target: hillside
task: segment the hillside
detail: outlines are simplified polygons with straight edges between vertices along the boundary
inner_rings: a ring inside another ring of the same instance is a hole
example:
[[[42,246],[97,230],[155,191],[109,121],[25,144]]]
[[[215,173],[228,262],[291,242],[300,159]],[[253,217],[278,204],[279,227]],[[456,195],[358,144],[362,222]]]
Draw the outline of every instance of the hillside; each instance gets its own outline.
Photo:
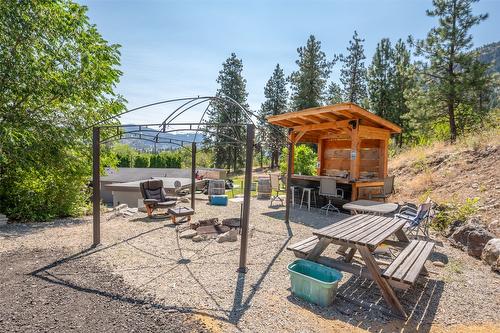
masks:
[[[463,203],[468,198],[479,198],[478,205],[479,209],[477,213],[490,230],[499,236],[500,190],[500,148],[500,132],[496,131],[470,137],[455,145],[446,145],[440,142],[428,147],[419,147],[409,150],[390,159],[389,172],[396,176],[394,201],[403,202],[415,202],[424,201],[428,195],[437,203]]]
[[[500,73],[500,42],[494,42],[496,43],[487,44],[476,49],[479,54],[479,61],[486,63],[491,63],[492,65],[491,71],[495,72]]]

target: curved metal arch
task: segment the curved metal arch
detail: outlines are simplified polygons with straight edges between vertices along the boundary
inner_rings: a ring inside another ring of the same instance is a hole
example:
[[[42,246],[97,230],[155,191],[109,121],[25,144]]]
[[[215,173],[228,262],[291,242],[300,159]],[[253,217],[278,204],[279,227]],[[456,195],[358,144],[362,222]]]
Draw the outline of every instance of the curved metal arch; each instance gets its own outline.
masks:
[[[110,143],[111,142],[121,140],[136,140],[147,141],[156,144],[158,143],[153,140],[152,140],[145,138],[139,138],[129,137],[121,138],[113,137],[115,138],[110,138],[106,140],[99,142],[102,144]],[[187,148],[187,146],[184,146],[177,143],[170,143],[168,144],[176,145],[182,148]]]
[[[120,136],[120,137],[125,138],[124,135],[129,134],[137,134],[148,137],[154,138],[157,136],[147,134],[147,132],[152,132],[156,133],[157,131],[153,129],[145,128],[147,129],[142,129],[124,132],[114,134],[114,135],[110,136],[105,139],[101,140],[101,142],[107,140]],[[182,143],[190,144],[193,142],[189,141],[183,140],[167,137],[164,137],[160,139],[162,139],[178,141]],[[157,141],[157,143],[164,143],[166,142],[161,142]],[[141,133],[146,132],[146,135]]]

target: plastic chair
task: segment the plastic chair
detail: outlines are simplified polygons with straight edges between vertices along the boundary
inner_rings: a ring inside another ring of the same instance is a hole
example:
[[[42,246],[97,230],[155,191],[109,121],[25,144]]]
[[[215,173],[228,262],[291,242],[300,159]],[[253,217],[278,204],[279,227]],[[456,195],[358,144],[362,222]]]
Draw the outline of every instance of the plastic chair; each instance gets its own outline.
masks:
[[[336,185],[336,180],[332,179],[322,178],[320,181],[320,186],[319,195],[327,197],[329,201],[327,205],[321,207],[321,210],[326,210],[326,216],[330,209],[337,211],[337,213],[340,213],[339,209],[332,204],[332,198],[344,198],[344,193],[343,189],[337,188]]]

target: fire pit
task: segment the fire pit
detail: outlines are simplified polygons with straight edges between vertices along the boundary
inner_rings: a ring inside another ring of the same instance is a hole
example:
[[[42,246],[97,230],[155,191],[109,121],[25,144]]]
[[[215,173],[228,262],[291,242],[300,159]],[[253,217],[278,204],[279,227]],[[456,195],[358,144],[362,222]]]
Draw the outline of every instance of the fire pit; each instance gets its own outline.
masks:
[[[218,241],[236,241],[235,237],[237,234],[236,229],[239,229],[240,223],[240,218],[225,219],[220,223],[218,218],[213,218],[211,219],[203,220],[192,222],[182,226],[178,226],[177,229],[180,238],[192,238],[194,242],[210,239],[217,238]],[[235,231],[230,230],[235,228]]]

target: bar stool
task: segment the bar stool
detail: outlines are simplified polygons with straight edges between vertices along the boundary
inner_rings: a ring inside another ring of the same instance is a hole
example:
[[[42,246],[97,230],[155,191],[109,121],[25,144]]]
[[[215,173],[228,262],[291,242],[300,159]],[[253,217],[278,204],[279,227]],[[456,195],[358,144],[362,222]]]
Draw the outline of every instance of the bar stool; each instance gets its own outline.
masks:
[[[313,197],[315,206],[317,205],[316,192],[316,188],[305,187],[303,188],[302,189],[302,194],[300,208],[302,208],[302,205],[304,200],[304,196],[307,191],[307,197],[308,211],[310,211],[311,205],[311,192]]]
[[[291,197],[292,207],[296,206],[295,205],[295,190],[298,190],[300,195],[300,192],[301,186],[293,185],[290,186],[291,193]]]

